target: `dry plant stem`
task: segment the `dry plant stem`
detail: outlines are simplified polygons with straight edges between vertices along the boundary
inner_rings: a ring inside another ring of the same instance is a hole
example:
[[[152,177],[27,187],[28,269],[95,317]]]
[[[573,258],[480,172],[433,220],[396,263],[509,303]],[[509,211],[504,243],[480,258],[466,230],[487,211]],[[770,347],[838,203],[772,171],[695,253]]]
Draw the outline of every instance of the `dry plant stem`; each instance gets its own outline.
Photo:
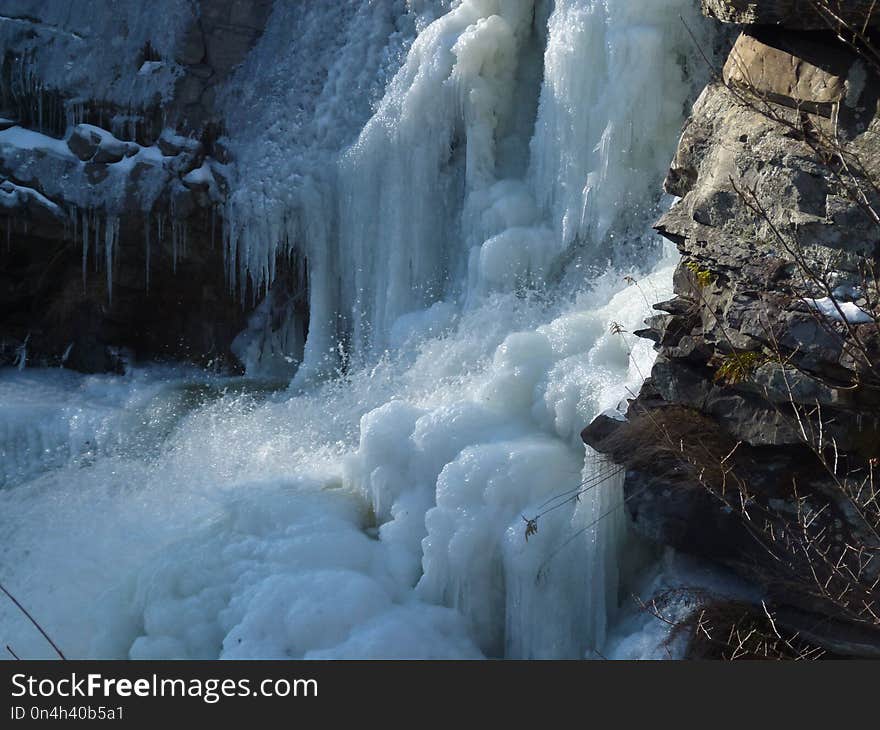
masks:
[[[22,605],[1,583],[0,589],[13,603],[26,618],[32,623],[51,646],[61,660],[66,660],[65,656],[56,644],[48,634],[36,620]],[[7,649],[12,653],[11,649],[7,645]]]
[[[835,32],[839,39],[877,69],[880,70],[880,55],[868,36],[868,27],[877,6],[877,0],[874,1],[868,10],[861,28],[855,27],[839,16],[830,6],[826,0],[811,0],[811,5],[823,18],[831,30]]]

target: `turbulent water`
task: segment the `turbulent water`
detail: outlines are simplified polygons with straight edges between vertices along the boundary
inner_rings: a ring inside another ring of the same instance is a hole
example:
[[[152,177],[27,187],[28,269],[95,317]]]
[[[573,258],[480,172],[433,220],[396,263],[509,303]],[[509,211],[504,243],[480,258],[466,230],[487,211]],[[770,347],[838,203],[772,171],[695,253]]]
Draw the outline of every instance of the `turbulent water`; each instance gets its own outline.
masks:
[[[343,3],[277,3],[264,36],[228,84],[230,147],[239,159],[225,221],[230,283],[271,287],[277,254],[296,252],[310,291],[308,338],[292,313],[273,331],[263,305],[239,341],[249,377],[230,379],[182,369],[134,367],[124,376],[82,376],[63,371],[0,371],[0,576],[72,657],[509,657],[660,656],[663,630],[620,608],[632,582],[637,549],[627,537],[620,469],[584,449],[578,433],[598,412],[616,408],[639,387],[652,362],[651,347],[633,336],[654,303],[670,296],[673,260],[649,229],[662,203],[658,190],[688,103],[701,82],[695,46],[679,16],[702,33],[691,0],[462,0],[458,2],[354,0]],[[22,656],[50,656],[43,640],[9,604],[1,604],[0,638]],[[669,565],[648,572],[655,582],[671,581]],[[290,385],[268,379],[298,365]]]

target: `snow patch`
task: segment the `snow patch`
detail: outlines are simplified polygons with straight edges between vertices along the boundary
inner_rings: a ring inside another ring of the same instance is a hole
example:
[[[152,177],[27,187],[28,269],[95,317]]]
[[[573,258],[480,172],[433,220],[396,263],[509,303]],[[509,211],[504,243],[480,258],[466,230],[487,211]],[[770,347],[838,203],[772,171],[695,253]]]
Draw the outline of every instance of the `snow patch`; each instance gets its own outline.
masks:
[[[863,324],[873,322],[874,318],[871,314],[860,307],[855,302],[847,301],[841,301],[831,297],[827,297],[819,299],[805,299],[807,304],[823,316],[834,321],[845,322],[851,324]]]

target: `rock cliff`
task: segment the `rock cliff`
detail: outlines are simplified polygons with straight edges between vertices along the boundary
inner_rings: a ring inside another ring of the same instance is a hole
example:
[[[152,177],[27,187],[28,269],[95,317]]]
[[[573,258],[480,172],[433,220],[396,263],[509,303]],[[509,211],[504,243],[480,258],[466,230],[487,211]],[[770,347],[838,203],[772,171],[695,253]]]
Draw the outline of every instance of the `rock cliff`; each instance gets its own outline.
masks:
[[[812,3],[704,0],[705,13],[720,20],[745,24],[724,65],[694,105],[664,186],[678,200],[655,226],[683,255],[675,277],[675,299],[656,305],[658,312],[637,335],[655,340],[658,358],[640,395],[630,403],[626,422],[602,416],[584,431],[585,441],[628,466],[628,506],[637,530],[649,539],[717,561],[755,582],[766,600],[754,615],[773,615],[783,635],[810,641],[811,650],[837,656],[880,656],[880,621],[876,610],[880,513],[875,489],[880,448],[880,346],[877,267],[880,263],[878,70],[865,20],[866,3],[846,3],[850,33],[822,26]]]
[[[233,337],[245,327],[251,296],[237,301],[228,288],[218,210],[226,197],[228,154],[218,141],[225,121],[215,105],[216,91],[261,35],[271,9],[271,0],[213,0],[209,2],[107,3],[99,0],[77,3],[7,0],[0,21],[0,217],[6,249],[0,260],[0,363],[61,364],[88,372],[119,369],[121,347],[140,357],[171,357],[218,363],[231,362],[230,348]]]

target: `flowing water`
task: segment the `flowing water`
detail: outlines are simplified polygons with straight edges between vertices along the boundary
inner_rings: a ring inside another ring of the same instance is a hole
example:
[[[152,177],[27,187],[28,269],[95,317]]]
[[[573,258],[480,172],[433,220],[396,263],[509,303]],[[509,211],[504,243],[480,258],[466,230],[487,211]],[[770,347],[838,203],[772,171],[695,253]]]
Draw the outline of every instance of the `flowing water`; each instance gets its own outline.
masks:
[[[670,297],[674,257],[649,230],[664,201],[658,192],[689,102],[704,81],[696,48],[679,15],[699,34],[705,32],[691,0],[353,0],[335,3],[277,3],[264,36],[228,84],[229,146],[239,160],[224,218],[230,286],[272,287],[276,256],[296,253],[309,294],[308,338],[293,312],[273,331],[259,309],[240,341],[248,377],[226,378],[183,368],[134,366],[122,377],[28,369],[0,371],[0,578],[38,617],[70,657],[512,657],[654,656],[662,636],[620,609],[636,549],[627,536],[621,470],[583,447],[578,433],[598,412],[624,408],[652,366],[651,344],[633,337],[654,302]],[[29,657],[51,656],[42,639],[9,604],[0,604],[0,640]]]

